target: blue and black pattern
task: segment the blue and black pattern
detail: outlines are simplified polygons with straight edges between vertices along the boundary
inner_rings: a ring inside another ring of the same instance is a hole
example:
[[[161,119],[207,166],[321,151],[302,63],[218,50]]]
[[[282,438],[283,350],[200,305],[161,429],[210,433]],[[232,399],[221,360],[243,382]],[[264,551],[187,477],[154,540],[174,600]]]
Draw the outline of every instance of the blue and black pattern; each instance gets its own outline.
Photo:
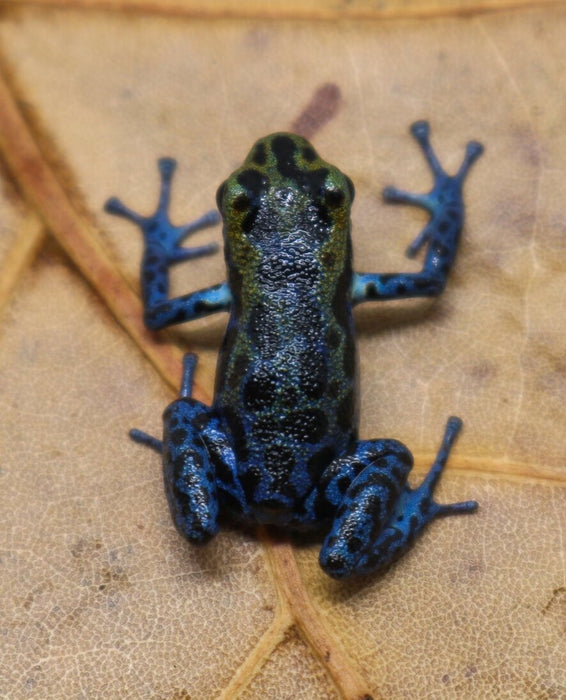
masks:
[[[358,441],[357,361],[352,306],[363,301],[440,295],[455,257],[463,221],[462,185],[468,169],[481,152],[481,145],[471,142],[458,175],[446,176],[428,142],[428,124],[419,121],[411,128],[435,176],[434,189],[427,195],[414,195],[387,187],[386,200],[414,204],[430,212],[431,220],[407,252],[411,256],[427,245],[423,270],[415,274],[361,274],[353,272],[349,216],[355,188],[347,175],[321,159],[305,138],[280,132],[257,141],[243,165],[218,188],[217,201],[224,224],[223,232],[228,281],[175,299],[168,299],[168,270],[172,264],[215,251],[211,245],[189,250],[180,245],[189,233],[215,223],[212,213],[187,226],[174,227],[167,218],[174,160],[160,160],[161,194],[155,215],[143,218],[112,198],[106,210],[134,221],[143,231],[145,247],[141,273],[146,325],[155,329],[222,310],[231,313],[219,358],[213,407],[190,398],[195,355],[186,355],[181,396],[165,410],[163,442],[134,429],[130,436],[162,453],[166,492],[175,524],[183,535],[196,544],[205,542],[217,532],[219,511],[241,521],[270,524],[299,530],[325,528],[328,532],[319,557],[322,568],[335,578],[379,570],[402,554],[427,523],[439,515],[474,511],[475,501],[439,506],[432,495],[462,421],[450,417],[438,457],[422,485],[413,491],[406,485],[413,459],[407,448],[393,439]]]

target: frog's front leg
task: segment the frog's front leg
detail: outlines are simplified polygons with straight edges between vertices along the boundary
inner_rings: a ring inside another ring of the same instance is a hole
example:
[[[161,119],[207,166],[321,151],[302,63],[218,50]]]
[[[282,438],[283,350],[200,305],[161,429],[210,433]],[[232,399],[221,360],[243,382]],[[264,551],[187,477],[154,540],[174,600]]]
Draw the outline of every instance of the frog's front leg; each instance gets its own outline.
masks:
[[[199,544],[207,542],[218,530],[219,501],[225,500],[242,512],[246,513],[246,503],[242,488],[235,476],[236,470],[235,456],[227,438],[221,430],[211,408],[191,397],[193,378],[196,356],[188,352],[184,357],[183,380],[179,398],[167,407],[163,415],[164,435],[161,441],[138,430],[129,431],[132,439],[148,446],[162,454],[165,489],[172,517],[179,532],[193,543]]]
[[[218,223],[219,217],[215,211],[210,211],[199,219],[183,226],[174,226],[170,223],[168,212],[170,200],[171,182],[176,165],[176,161],[170,158],[161,158],[158,163],[161,179],[161,189],[158,205],[153,215],[144,217],[128,208],[117,198],[111,198],[106,202],[105,211],[129,219],[139,226],[144,236],[145,247],[141,267],[141,277],[142,295],[145,309],[144,320],[147,327],[154,330],[219,311],[230,309],[231,297],[227,283],[220,284],[173,299],[168,299],[169,287],[169,266],[190,259],[213,253],[218,249],[215,243],[190,249],[181,247],[183,240],[192,233]]]
[[[407,448],[395,440],[361,441],[350,456],[334,461],[323,475],[319,499],[329,505],[338,506],[332,526],[320,552],[320,565],[330,576],[339,579],[355,574],[368,574],[383,568],[403,554],[429,521],[441,515],[471,512],[478,508],[475,501],[443,505],[433,501],[433,491],[440,478],[453,443],[462,425],[460,419],[452,417],[447,424],[442,444],[434,464],[420,486],[412,491],[406,483],[413,459]]]
[[[421,147],[434,178],[434,185],[430,193],[421,195],[409,193],[390,187],[384,190],[385,201],[411,204],[428,210],[431,216],[429,222],[407,250],[407,257],[414,257],[423,245],[428,244],[423,270],[419,273],[393,273],[387,274],[355,273],[352,280],[351,295],[354,304],[371,300],[385,300],[412,297],[435,296],[441,293],[446,285],[447,277],[455,258],[464,218],[464,207],[462,195],[463,182],[470,167],[483,151],[481,144],[474,142],[468,143],[464,160],[456,176],[448,176],[442,168],[429,142],[429,124],[423,120],[412,125],[411,132]]]

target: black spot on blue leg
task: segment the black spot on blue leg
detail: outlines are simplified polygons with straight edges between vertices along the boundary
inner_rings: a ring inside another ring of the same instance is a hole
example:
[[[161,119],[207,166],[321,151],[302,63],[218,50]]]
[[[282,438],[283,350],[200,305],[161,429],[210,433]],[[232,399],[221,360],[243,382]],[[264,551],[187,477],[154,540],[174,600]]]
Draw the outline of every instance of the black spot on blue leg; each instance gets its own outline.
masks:
[[[188,434],[186,430],[182,429],[176,429],[169,434],[169,437],[172,443],[176,446],[180,446],[187,438]]]

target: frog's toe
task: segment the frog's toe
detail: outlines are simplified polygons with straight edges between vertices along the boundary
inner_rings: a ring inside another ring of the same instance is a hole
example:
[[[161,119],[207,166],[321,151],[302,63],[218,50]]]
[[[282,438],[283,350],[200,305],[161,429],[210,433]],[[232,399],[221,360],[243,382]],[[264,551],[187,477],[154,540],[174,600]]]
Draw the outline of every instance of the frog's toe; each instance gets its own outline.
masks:
[[[129,436],[133,441],[146,446],[161,454],[163,449],[163,445],[162,441],[157,438],[148,434],[143,431],[134,428],[129,431]]]
[[[473,164],[482,154],[484,150],[484,146],[478,141],[470,141],[466,147],[466,152],[461,166],[455,178],[457,181],[462,182],[466,176],[470,168]]]
[[[177,160],[171,157],[163,157],[158,160],[158,166],[160,174],[164,181],[170,180],[177,166]]]
[[[430,134],[430,123],[426,120],[419,120],[410,125],[410,130],[415,139],[420,142],[428,141]]]
[[[104,209],[107,213],[129,220],[141,227],[145,224],[146,219],[142,216],[125,205],[123,203],[118,197],[111,197],[105,202]]]

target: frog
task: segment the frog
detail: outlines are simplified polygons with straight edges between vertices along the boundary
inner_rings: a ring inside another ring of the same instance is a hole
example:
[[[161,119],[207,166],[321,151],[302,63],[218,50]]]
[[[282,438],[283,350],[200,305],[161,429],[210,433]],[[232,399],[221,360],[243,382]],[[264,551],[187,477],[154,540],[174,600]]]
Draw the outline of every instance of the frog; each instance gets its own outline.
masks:
[[[440,296],[456,257],[464,219],[463,184],[470,167],[483,151],[481,143],[470,141],[456,176],[446,174],[430,143],[430,123],[420,120],[410,127],[435,181],[428,194],[415,194],[389,186],[382,192],[386,202],[410,204],[426,210],[430,220],[407,250],[412,258],[426,247],[421,272],[377,273],[355,272],[352,261],[351,209],[355,191],[350,177],[320,157],[311,144],[301,136],[280,131],[257,140],[243,163],[219,186],[216,199],[222,223],[227,280],[173,299],[169,295],[169,271],[173,265],[216,252],[214,243],[192,248],[182,245],[190,234],[219,222],[219,214],[213,211],[187,225],[175,226],[168,217],[176,160],[164,157],[158,161],[161,183],[157,208],[151,216],[143,216],[113,197],[106,202],[106,211],[132,221],[142,231],[144,243],[141,277],[145,327],[154,331],[219,312],[228,312],[228,322],[218,359],[212,406],[191,397],[197,356],[185,354],[180,395],[163,413],[163,439],[133,428],[131,438],[161,454],[166,495],[175,527],[193,544],[204,544],[218,533],[221,516],[243,525],[267,526],[297,534],[313,532],[323,539],[318,563],[334,580],[382,571],[407,551],[428,523],[440,516],[470,513],[479,507],[475,500],[439,505],[432,496],[463,422],[453,415],[448,419],[436,459],[420,485],[412,489],[407,482],[414,456],[398,439],[359,439],[359,379],[353,308],[363,302]]]

